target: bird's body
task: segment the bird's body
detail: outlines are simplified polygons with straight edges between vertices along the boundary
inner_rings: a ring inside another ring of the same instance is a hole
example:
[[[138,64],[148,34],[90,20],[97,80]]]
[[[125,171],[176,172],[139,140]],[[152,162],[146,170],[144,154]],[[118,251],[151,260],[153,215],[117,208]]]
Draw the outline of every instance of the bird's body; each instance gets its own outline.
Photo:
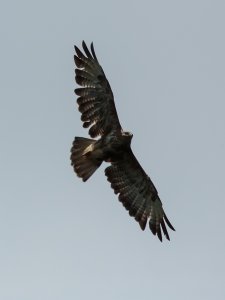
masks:
[[[149,220],[149,226],[153,234],[157,234],[158,238],[162,241],[161,228],[168,241],[169,237],[167,230],[166,223],[173,231],[174,229],[165,214],[157,190],[149,177],[142,168],[138,162],[131,149],[131,142],[133,135],[129,132],[123,131],[118,118],[111,88],[98,61],[92,43],[91,45],[91,53],[83,41],[83,47],[86,57],[75,45],[76,55],[74,57],[77,68],[75,69],[76,77],[76,82],[84,88],[75,89],[75,93],[79,96],[77,100],[81,114],[81,119],[85,128],[90,127],[89,132],[91,139],[80,137],[75,137],[71,151],[71,163],[77,175],[85,181],[99,168],[103,161],[111,164],[106,168],[105,174],[116,194],[119,194],[119,199],[132,217],[133,215],[144,231],[148,218]],[[98,136],[100,136],[99,140],[93,139]]]
[[[80,177],[85,181],[92,175],[97,168],[94,167],[99,167],[103,161],[112,163],[121,160],[123,160],[124,156],[129,151],[132,137],[132,134],[125,132],[115,135],[112,131],[106,135],[102,136],[99,140],[89,139],[78,137],[75,138],[73,145],[74,152],[73,150],[71,157],[72,161],[76,161],[76,164],[74,165],[76,173]]]
[[[131,140],[133,136],[131,133],[127,132],[121,132],[116,135],[112,133],[110,133],[105,136],[101,137],[100,141],[102,148],[103,146],[105,156],[104,159],[107,162],[111,162],[116,161],[122,159],[124,155],[129,149],[131,144]]]

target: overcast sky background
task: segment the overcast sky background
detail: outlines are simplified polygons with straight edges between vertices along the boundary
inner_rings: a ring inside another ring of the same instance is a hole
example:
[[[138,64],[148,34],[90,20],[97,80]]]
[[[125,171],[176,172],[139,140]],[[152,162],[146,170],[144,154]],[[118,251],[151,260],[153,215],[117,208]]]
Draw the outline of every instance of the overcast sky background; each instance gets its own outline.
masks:
[[[225,57],[225,1],[190,1],[76,1],[3,1],[0,10],[0,34],[1,38],[0,73],[0,134],[1,138],[0,173],[1,186],[0,195],[0,300],[38,300],[85,299],[130,300],[145,299],[198,300],[225,299],[225,235],[224,220],[225,198]],[[75,135],[88,137],[88,133],[82,126],[73,91],[76,86],[74,81],[73,44],[80,46],[83,39],[89,44],[94,40],[95,50],[113,89],[118,112],[123,128],[133,132],[132,148],[136,156],[157,187],[167,215],[177,232],[170,232],[171,241],[164,240],[162,244],[147,228],[144,232],[118,201],[104,175],[105,163],[85,185],[73,172],[69,160],[71,144]]]

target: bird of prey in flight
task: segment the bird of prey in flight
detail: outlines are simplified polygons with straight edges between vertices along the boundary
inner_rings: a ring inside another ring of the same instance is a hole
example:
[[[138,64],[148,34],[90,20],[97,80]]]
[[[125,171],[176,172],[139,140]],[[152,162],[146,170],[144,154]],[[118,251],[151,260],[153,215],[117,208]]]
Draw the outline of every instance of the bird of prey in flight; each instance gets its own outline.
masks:
[[[77,102],[84,128],[89,128],[89,134],[92,139],[81,137],[75,137],[71,151],[71,163],[76,173],[83,181],[87,181],[92,174],[99,168],[103,161],[110,164],[105,170],[105,174],[119,200],[140,225],[141,229],[144,230],[149,219],[149,227],[153,234],[158,236],[159,240],[162,241],[162,231],[167,240],[170,240],[166,225],[171,229],[175,230],[165,214],[157,191],[152,181],[142,168],[131,149],[132,133],[123,131],[117,113],[111,88],[109,83],[95,53],[94,47],[92,42],[89,50],[84,41],[82,44],[83,50],[81,51],[76,45],[74,59],[76,67],[75,72],[75,78],[76,82],[80,87],[74,90],[78,97]],[[99,136],[99,139],[93,139]]]

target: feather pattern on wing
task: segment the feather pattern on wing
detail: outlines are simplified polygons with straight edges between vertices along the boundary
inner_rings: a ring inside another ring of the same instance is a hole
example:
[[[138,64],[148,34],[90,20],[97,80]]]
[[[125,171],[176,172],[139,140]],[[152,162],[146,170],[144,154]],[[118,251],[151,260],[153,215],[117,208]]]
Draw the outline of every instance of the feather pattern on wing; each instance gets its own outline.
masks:
[[[93,42],[91,45],[91,50],[88,49],[84,41],[82,44],[85,55],[78,47],[75,46],[76,55],[74,55],[74,60],[77,68],[75,70],[75,80],[82,88],[75,89],[75,93],[79,96],[77,100],[81,114],[81,119],[83,122],[83,127],[86,128],[90,127],[89,132],[90,136],[93,138],[99,135],[103,135],[112,131],[120,131],[121,129],[115,106],[113,94],[111,88],[102,68],[97,59],[94,49]]]
[[[124,206],[140,225],[141,229],[144,230],[149,218],[149,227],[153,234],[158,236],[159,240],[162,241],[162,235],[161,228],[163,233],[168,240],[170,239],[166,226],[166,224],[173,230],[175,230],[166,216],[162,207],[162,204],[155,187],[151,180],[144,171],[133,154],[131,148],[129,152],[125,153],[123,159],[112,163],[111,166],[107,167],[105,171],[108,180],[111,184],[111,186],[114,190],[115,194],[119,194],[119,201],[121,201]]]

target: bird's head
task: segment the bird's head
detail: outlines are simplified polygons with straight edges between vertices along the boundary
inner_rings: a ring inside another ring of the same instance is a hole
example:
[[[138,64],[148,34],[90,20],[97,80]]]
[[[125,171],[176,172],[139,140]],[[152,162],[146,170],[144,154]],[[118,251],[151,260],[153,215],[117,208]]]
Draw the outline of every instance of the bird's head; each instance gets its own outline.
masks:
[[[133,136],[134,135],[130,132],[126,131],[122,131],[122,135],[123,137],[127,142],[128,143],[130,144]]]
[[[133,134],[132,133],[127,131],[123,131],[122,134],[124,136],[126,136],[132,138],[133,136]]]

